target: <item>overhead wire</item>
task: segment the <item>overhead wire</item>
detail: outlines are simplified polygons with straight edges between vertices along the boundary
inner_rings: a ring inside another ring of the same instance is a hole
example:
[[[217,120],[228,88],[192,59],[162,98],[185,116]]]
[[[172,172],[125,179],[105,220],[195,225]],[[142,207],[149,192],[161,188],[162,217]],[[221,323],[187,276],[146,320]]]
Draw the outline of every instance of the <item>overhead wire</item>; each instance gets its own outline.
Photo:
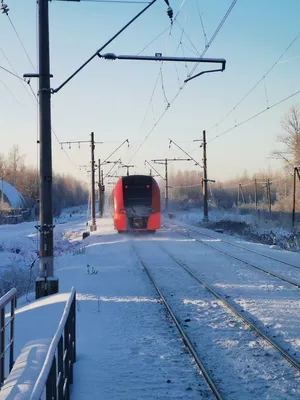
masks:
[[[29,62],[33,68],[36,73],[36,68],[33,64],[27,51],[22,40],[15,27],[10,17],[7,12],[7,14],[6,14],[11,25],[24,51]]]
[[[137,149],[131,157],[128,162],[131,162],[132,160],[142,147],[151,134],[159,123],[175,101],[178,97],[180,93],[184,88],[186,84],[186,82],[184,82],[170,102],[170,106],[165,109],[160,116],[156,122],[148,132],[145,137],[142,141]],[[230,14],[234,7],[237,2],[237,0],[233,0],[230,6],[210,39],[205,47],[205,48],[200,55],[200,57],[203,57],[206,53],[217,36],[222,27]],[[191,76],[195,70],[196,70],[200,63],[196,63],[196,64],[191,71],[189,75]]]
[[[0,70],[1,69],[15,77],[19,79],[20,80],[24,81],[24,78],[21,77],[15,73],[14,73],[11,71],[2,66],[0,66]]]
[[[186,0],[182,0],[182,1],[176,14],[173,19],[172,23],[168,25],[169,26],[160,33],[145,46],[143,48],[140,52],[137,53],[138,56],[140,54],[153,43],[160,37],[169,30],[169,34],[167,38],[164,50],[164,55],[167,50],[169,42],[171,36],[174,23],[177,19],[180,12]],[[160,66],[154,86],[148,103],[146,109],[146,111],[142,120],[142,122],[135,136],[140,132],[144,124],[151,106],[152,104],[152,112],[153,110],[153,99],[157,85],[158,85],[159,79],[161,75],[162,65],[163,65],[163,61],[162,61]],[[154,114],[153,116],[154,124],[156,124]]]
[[[199,17],[201,24],[202,30],[204,37],[206,47],[208,43],[207,35],[205,30],[203,21],[202,16],[200,12],[199,5],[199,1],[197,0],[196,5],[197,3],[197,9]]]
[[[14,94],[2,80],[0,80],[1,83],[5,88],[11,95],[18,104],[23,108],[23,106],[19,101]]]
[[[138,136],[137,135],[142,128],[145,122],[146,118],[148,114],[149,109],[152,103],[156,88],[160,77],[161,67],[161,65],[155,82],[154,87],[152,91],[151,96],[146,109],[146,112],[143,119],[139,129],[138,130],[136,135],[134,136]],[[172,25],[170,26],[168,26],[169,34],[166,42],[164,51],[166,51],[171,34]],[[146,48],[149,46],[146,46],[142,51],[137,54],[139,54]],[[164,34],[166,31],[165,29]]]
[[[300,93],[300,88],[299,90],[277,102],[269,106],[257,113],[244,120],[239,123],[234,125],[223,132],[215,136],[211,139],[206,142],[209,143],[222,136],[233,130],[242,125],[250,121],[263,114],[267,111],[277,106],[295,96]]]
[[[16,70],[9,59],[1,47],[0,49],[1,53],[2,53],[9,65],[12,70],[15,74],[15,76],[19,77],[18,76],[18,74]],[[30,93],[27,89],[26,83],[24,78],[22,79],[21,77],[20,82],[22,81],[22,85],[25,91],[30,95]]]
[[[264,74],[255,84],[235,105],[230,111],[215,124],[206,132],[209,132],[216,127],[230,115],[252,92],[265,78],[275,67],[286,53],[292,46],[300,36],[300,32],[298,32],[298,33],[283,52],[276,60],[271,66]]]

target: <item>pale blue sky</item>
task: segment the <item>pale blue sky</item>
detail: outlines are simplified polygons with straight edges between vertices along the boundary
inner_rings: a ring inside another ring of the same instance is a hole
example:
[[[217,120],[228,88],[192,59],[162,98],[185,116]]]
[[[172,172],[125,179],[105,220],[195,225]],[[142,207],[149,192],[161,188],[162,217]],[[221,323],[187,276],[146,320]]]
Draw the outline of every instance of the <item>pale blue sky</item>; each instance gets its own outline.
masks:
[[[237,123],[299,90],[300,38],[295,42],[280,62],[266,78],[241,104],[235,111],[215,128],[210,130],[247,92],[264,75],[299,32],[300,1],[296,0],[239,0],[205,56],[227,59],[226,72],[205,75],[188,83],[131,161],[137,167],[132,171],[143,173],[149,171],[144,166],[144,159],[185,156],[174,147],[168,149],[168,138],[174,139],[189,152],[195,149],[195,143],[187,142],[202,136],[202,130],[206,128],[208,141]],[[166,107],[160,78],[151,103],[149,103],[160,68],[160,63],[136,61],[106,61],[97,57],[78,75],[58,93],[52,96],[52,127],[61,141],[76,140],[88,140],[90,132],[94,130],[96,140],[106,142],[96,147],[96,158],[104,158],[126,138],[130,139],[131,147],[124,146],[117,154],[125,163],[129,161],[143,139],[149,132]],[[76,3],[51,1],[50,9],[51,71],[54,75],[51,84],[54,89],[62,82],[144,6],[140,4],[109,4],[93,2]],[[279,163],[269,158],[271,151],[277,147],[276,136],[281,133],[280,120],[292,104],[300,104],[300,94],[247,123],[207,144],[209,177],[216,180],[233,178],[246,170],[250,173],[280,167]],[[17,79],[0,70],[0,78],[7,88],[0,82],[1,152],[6,154],[14,144],[18,144],[31,165],[37,164],[37,105]],[[169,25],[165,1],[159,0],[103,52],[135,55]],[[198,10],[202,15],[206,33],[209,40],[232,1],[230,0],[185,0],[177,20],[199,53],[205,46]],[[37,58],[36,13],[35,1],[5,0],[10,9],[10,16],[34,64]],[[12,70],[3,52],[19,75],[33,70],[6,16],[0,14],[0,32],[1,38],[0,65]],[[168,55],[194,56],[194,49],[185,35],[182,40],[183,46],[178,46],[182,31],[175,21],[170,37],[168,30],[141,54],[150,55],[159,52]],[[181,82],[186,76],[185,65],[164,64],[163,69],[163,82],[167,99],[171,101],[179,86],[177,71]],[[55,170],[83,177],[74,167],[53,136],[53,165]],[[89,164],[89,145],[66,147],[64,148],[76,165]],[[173,168],[194,168],[193,163],[174,163]],[[171,0],[170,4],[177,14],[181,1]],[[192,152],[193,157],[201,159],[201,150]],[[36,91],[36,82],[32,80],[32,86]]]

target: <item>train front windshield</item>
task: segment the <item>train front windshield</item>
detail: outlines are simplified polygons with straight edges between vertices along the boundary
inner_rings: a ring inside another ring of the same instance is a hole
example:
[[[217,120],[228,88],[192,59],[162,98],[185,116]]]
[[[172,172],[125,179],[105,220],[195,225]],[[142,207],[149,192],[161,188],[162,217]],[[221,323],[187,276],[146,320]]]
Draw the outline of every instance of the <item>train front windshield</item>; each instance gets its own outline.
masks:
[[[123,188],[124,206],[126,207],[142,205],[143,206],[151,207],[152,203],[152,178],[145,176],[142,177],[136,176],[123,177]]]

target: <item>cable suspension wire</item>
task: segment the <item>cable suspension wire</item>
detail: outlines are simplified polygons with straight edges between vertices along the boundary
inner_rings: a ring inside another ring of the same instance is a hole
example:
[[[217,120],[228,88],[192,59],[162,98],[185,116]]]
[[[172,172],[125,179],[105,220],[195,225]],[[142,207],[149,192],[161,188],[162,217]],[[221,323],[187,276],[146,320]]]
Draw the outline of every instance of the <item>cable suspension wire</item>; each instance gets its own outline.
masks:
[[[167,38],[164,50],[164,54],[166,53],[171,35],[174,23],[177,19],[180,12],[186,0],[182,0],[182,2],[176,14],[173,19],[173,23],[169,24],[167,28],[165,29],[158,35],[147,45],[137,54],[139,55],[156,40],[166,32],[169,30],[169,34]],[[162,73],[162,69],[163,63],[162,61],[158,72],[158,73],[151,96],[146,108],[146,111],[141,124],[135,136],[139,133],[143,126],[147,117],[149,110],[152,104],[152,112],[153,110],[153,99],[155,92],[157,86],[161,75]],[[154,124],[155,125],[156,125],[155,118],[153,114]]]
[[[237,189],[241,186],[243,187],[255,185],[254,179],[253,181],[248,182],[240,183],[227,187],[222,187],[218,189],[221,189],[226,190],[233,189]],[[265,181],[257,181],[256,184],[264,186],[266,183],[267,179],[267,177]],[[280,182],[279,180],[273,181],[269,183],[276,183]]]
[[[182,31],[181,39],[180,40],[180,44],[184,44],[182,42],[183,36],[185,36],[191,45],[194,49],[195,53],[199,56],[201,56],[200,52],[198,50],[189,37],[186,33],[184,29],[184,25],[183,28],[180,23],[176,20],[175,22],[176,22],[178,26]],[[190,50],[186,45],[183,46],[187,47]]]
[[[13,93],[8,87],[1,79],[0,81],[5,88],[10,94],[19,105],[23,108],[23,106],[16,97]]]
[[[170,29],[170,25],[168,25],[167,28],[166,28],[153,39],[144,47],[143,48],[143,49],[138,52],[137,55],[139,55],[143,52],[153,43],[160,37],[164,34]]]
[[[255,84],[235,105],[231,110],[214,125],[206,132],[209,132],[216,127],[230,115],[248,96],[265,78],[277,65],[286,53],[292,46],[300,36],[300,31],[294,38],[283,52],[272,65],[266,72]]]
[[[139,151],[151,134],[165,115],[177,98],[186,85],[185,81],[182,86],[179,89],[169,104],[170,104],[162,113],[158,119],[152,127],[148,132],[145,137],[142,141],[137,149],[131,157],[128,162],[131,162],[132,160]],[[206,53],[210,47],[226,20],[230,14],[234,7],[237,2],[237,0],[233,0],[229,8],[225,14],[211,38],[200,55],[200,57],[203,57]],[[189,75],[191,76],[196,69],[199,65],[201,63],[196,63],[196,64],[192,70]]]
[[[18,74],[16,70],[9,59],[6,55],[2,48],[0,48],[0,50],[3,55],[7,61],[9,65],[13,72],[14,72],[15,76],[18,76]],[[21,83],[24,89],[31,98],[31,95],[27,88],[26,83],[24,79],[22,79],[22,83]]]
[[[33,68],[36,73],[36,68],[33,64],[25,47],[22,40],[15,27],[10,17],[7,12],[7,14],[6,14],[13,29],[24,51],[29,62]]]
[[[142,128],[142,127],[144,124],[149,110],[152,103],[156,88],[158,84],[161,72],[161,70],[163,62],[162,61],[159,70],[154,86],[151,96],[146,109],[146,112],[143,119],[139,129],[138,130],[136,135],[134,136],[138,136],[137,135]],[[172,29],[172,25],[169,25],[168,30],[169,30],[169,34],[165,45],[164,52],[166,52],[171,35]]]
[[[228,129],[212,138],[206,142],[209,143],[233,130],[238,127],[252,120],[261,115],[267,111],[277,106],[295,96],[300,93],[300,89],[292,94],[275,103],[268,107],[253,115]]]
[[[201,24],[203,34],[206,47],[208,43],[208,40],[204,26],[204,25],[201,13],[200,12],[199,5],[199,1],[197,0],[197,9],[199,17]]]
[[[17,78],[20,80],[24,81],[24,78],[21,77],[14,73],[2,66],[0,66],[0,70],[1,69]]]
[[[200,184],[186,185],[175,185],[175,187],[172,183],[172,186],[171,184],[172,188],[189,188],[198,187],[202,186],[202,183],[198,183]]]

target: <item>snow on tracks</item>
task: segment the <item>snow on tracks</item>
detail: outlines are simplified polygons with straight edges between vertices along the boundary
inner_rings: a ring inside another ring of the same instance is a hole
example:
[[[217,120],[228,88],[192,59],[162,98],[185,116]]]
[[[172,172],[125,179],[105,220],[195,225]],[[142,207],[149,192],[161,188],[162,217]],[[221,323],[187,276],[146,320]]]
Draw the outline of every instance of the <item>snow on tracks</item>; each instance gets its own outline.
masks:
[[[148,243],[139,241],[135,245],[142,257],[163,294],[171,305],[173,311],[187,332],[203,362],[213,379],[221,394],[224,398],[237,399],[267,398],[288,399],[300,394],[300,374],[286,362],[271,345],[263,340],[254,333],[215,298],[196,282],[182,268],[178,268],[177,261],[171,259],[158,244],[154,250],[152,243],[150,252]],[[176,246],[178,252],[181,250]]]

